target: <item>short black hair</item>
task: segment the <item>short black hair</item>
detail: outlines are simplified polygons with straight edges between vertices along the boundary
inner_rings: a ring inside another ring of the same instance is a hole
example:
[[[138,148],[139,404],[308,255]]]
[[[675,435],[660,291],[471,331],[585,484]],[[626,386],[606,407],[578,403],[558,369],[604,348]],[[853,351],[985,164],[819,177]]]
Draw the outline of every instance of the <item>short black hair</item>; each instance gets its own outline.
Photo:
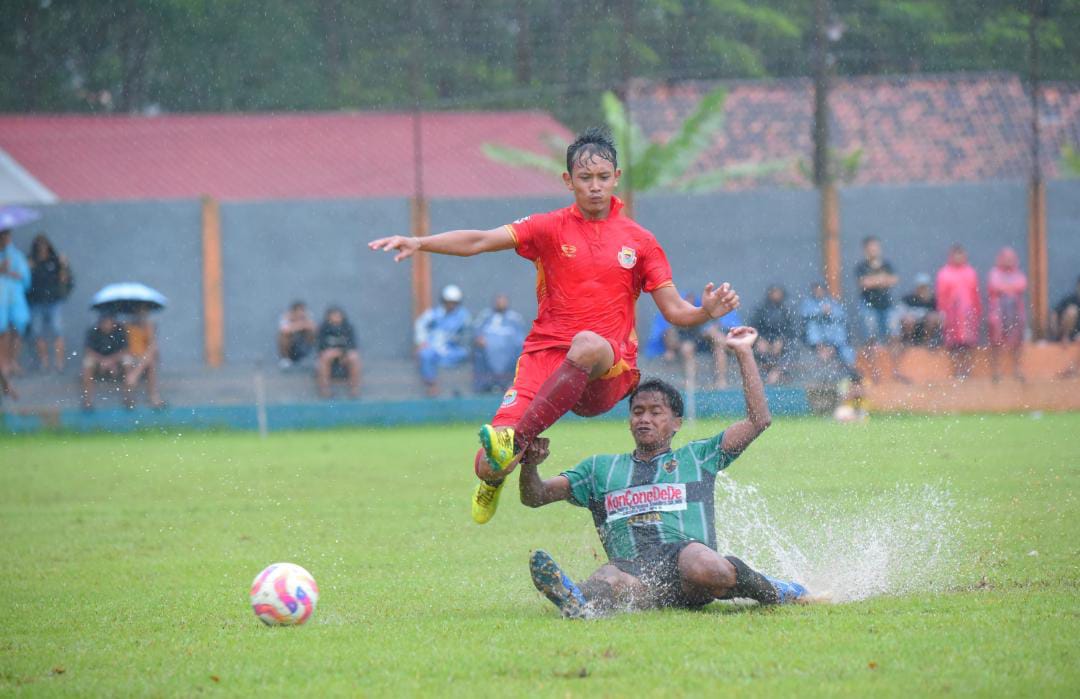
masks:
[[[862,241],[862,246],[865,247],[872,242],[880,243],[880,239],[874,235],[869,235],[864,237]]]
[[[658,378],[650,378],[640,383],[634,391],[629,396],[628,404],[632,407],[634,400],[639,394],[649,392],[654,392],[662,394],[666,399],[668,405],[671,409],[676,417],[684,417],[684,404],[683,399],[679,391],[670,384]]]
[[[572,173],[573,164],[591,155],[597,156],[611,162],[614,168],[618,167],[616,150],[613,138],[610,131],[605,127],[590,127],[578,135],[575,141],[567,148],[566,159],[567,173]]]

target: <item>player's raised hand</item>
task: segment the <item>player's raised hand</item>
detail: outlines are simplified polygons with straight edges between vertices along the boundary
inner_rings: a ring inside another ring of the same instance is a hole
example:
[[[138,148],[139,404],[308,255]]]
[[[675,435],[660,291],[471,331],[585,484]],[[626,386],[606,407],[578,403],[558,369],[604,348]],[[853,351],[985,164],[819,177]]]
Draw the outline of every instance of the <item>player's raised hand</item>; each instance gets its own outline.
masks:
[[[725,282],[718,287],[710,282],[705,287],[702,297],[702,307],[707,311],[711,318],[719,318],[738,308],[740,304],[739,297],[730,284]]]
[[[529,445],[526,449],[519,463],[529,466],[536,466],[546,460],[550,454],[549,447],[550,442],[548,438],[540,437],[536,437]]]
[[[728,331],[724,338],[724,344],[726,348],[735,351],[742,349],[751,350],[758,337],[758,333],[755,328],[747,326],[738,326]]]
[[[394,262],[399,262],[411,256],[420,249],[421,242],[419,238],[398,235],[374,240],[368,243],[369,248],[374,251],[397,251],[398,253],[394,258]]]

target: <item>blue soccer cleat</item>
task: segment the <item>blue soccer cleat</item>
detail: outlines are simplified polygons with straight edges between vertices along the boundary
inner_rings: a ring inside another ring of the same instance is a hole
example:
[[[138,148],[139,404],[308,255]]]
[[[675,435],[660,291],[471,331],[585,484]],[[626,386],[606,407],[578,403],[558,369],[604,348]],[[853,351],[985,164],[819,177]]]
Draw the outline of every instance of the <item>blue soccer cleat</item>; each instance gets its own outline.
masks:
[[[778,595],[780,604],[787,604],[797,602],[808,598],[809,593],[805,587],[793,581],[786,581],[768,576],[763,576],[771,583],[776,590]]]
[[[561,612],[566,618],[585,618],[587,614],[587,602],[579,587],[566,575],[548,553],[542,550],[537,550],[530,555],[530,572],[535,587],[547,597]]]

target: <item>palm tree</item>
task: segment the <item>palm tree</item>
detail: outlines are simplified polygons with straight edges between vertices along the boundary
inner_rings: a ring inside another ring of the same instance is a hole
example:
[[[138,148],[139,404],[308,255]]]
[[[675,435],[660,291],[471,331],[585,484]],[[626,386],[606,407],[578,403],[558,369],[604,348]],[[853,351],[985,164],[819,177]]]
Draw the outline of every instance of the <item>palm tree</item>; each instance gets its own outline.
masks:
[[[632,213],[633,193],[655,189],[697,193],[718,190],[730,179],[741,177],[756,177],[783,169],[789,165],[785,162],[747,163],[711,169],[696,174],[687,174],[689,170],[713,142],[715,136],[723,127],[725,118],[723,107],[727,91],[720,87],[705,95],[691,114],[682,122],[674,135],[665,143],[650,140],[630,117],[624,105],[615,94],[609,91],[602,95],[602,104],[605,120],[618,141],[623,155],[622,175],[620,185],[628,211]],[[510,166],[531,168],[559,175],[565,171],[565,152],[568,144],[554,137],[545,138],[550,153],[545,154],[489,143],[484,143],[483,150],[490,159]]]

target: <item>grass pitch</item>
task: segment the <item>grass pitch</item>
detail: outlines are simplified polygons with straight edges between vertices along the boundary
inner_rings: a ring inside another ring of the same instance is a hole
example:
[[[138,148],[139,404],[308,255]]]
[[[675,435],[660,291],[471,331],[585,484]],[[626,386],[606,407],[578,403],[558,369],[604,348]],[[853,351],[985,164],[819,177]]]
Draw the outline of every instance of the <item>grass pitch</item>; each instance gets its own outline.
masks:
[[[839,695],[981,694],[1067,695],[1080,689],[1080,415],[874,419],[866,425],[841,425],[810,419],[780,420],[727,472],[740,486],[752,483],[780,526],[800,527],[794,503],[840,507],[906,485],[943,482],[956,506],[955,556],[929,589],[828,606],[747,609],[715,604],[700,612],[658,611],[589,622],[563,621],[531,585],[526,566],[529,549],[543,546],[579,578],[597,567],[598,542],[587,512],[562,503],[531,511],[516,502],[516,476],[493,523],[477,528],[468,517],[473,426],[277,434],[264,441],[249,433],[0,438],[0,460],[7,485],[0,495],[0,552],[6,565],[5,613],[0,620],[0,692],[7,694],[131,695],[274,694],[494,696]],[[247,604],[248,585],[262,567],[279,559],[305,565],[319,581],[322,595],[313,621],[301,628],[264,628]],[[627,450],[630,438],[621,422],[558,425],[548,474],[592,452]],[[676,438],[680,442],[719,430],[721,423],[698,422]],[[919,561],[909,561],[911,576],[921,576]]]

